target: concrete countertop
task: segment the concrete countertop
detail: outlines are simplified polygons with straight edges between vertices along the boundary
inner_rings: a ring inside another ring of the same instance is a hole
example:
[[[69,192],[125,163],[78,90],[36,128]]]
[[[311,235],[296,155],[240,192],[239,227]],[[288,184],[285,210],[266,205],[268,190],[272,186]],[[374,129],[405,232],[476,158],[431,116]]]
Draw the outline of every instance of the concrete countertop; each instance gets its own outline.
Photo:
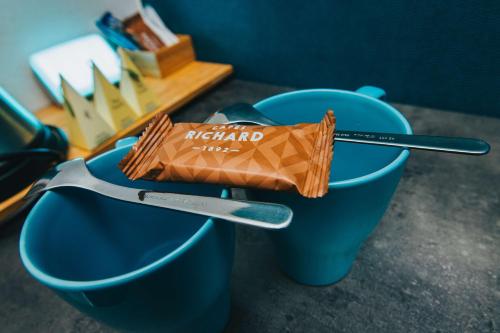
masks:
[[[481,332],[498,332],[500,328],[500,119],[481,117],[398,104],[394,104],[408,119],[416,133],[480,137],[492,144],[492,151],[488,156],[476,157],[413,151],[392,202],[381,223],[362,248],[350,274],[337,284],[326,287],[309,287],[297,284],[280,272],[274,263],[270,243],[261,231],[238,226],[235,262],[232,275],[232,313],[226,332]],[[14,226],[0,233],[0,331],[5,332],[112,332],[112,330],[79,313],[29,276],[22,266],[18,254],[19,229]],[[195,101],[174,116],[174,120],[201,121],[218,108],[240,101],[252,102],[292,89],[236,80],[231,80]]]

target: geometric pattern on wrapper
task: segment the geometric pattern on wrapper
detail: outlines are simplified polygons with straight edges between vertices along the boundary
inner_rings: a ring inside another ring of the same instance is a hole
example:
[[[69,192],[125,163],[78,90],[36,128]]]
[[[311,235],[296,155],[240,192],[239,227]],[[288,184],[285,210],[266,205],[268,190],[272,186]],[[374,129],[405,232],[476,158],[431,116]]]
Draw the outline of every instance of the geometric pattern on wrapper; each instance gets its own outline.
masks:
[[[159,160],[166,161],[166,169],[162,172],[171,180],[191,179],[196,182],[202,182],[219,183],[238,186],[252,186],[269,189],[284,190],[291,188],[295,184],[304,182],[309,168],[319,167],[303,157],[311,155],[319,124],[302,124],[300,129],[291,127],[257,127],[264,135],[264,139],[255,142],[251,141],[217,141],[197,139],[185,139],[186,133],[191,130],[209,132],[214,125],[185,124],[177,124],[159,151]],[[238,152],[205,151],[192,148],[205,146],[203,145],[239,150]],[[236,138],[241,130],[226,129],[219,130],[228,133],[236,133]],[[278,183],[276,179],[281,175],[287,175],[288,179],[281,179]],[[253,125],[253,130],[258,130]]]

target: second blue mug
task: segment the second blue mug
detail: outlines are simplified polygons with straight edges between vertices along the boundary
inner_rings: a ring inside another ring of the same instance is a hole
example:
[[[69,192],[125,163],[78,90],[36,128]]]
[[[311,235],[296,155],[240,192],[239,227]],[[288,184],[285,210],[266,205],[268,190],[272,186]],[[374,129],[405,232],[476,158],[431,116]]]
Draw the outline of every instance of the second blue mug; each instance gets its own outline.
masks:
[[[268,191],[252,191],[252,199],[282,203],[291,207],[294,212],[294,217],[288,229],[270,232],[279,264],[282,270],[296,281],[310,285],[325,285],[337,282],[348,274],[361,245],[374,229],[384,214],[400,179],[409,154],[408,149],[341,142],[335,142],[334,153],[329,184],[329,192],[324,197],[317,199],[307,199],[297,194]],[[328,109],[333,109],[337,120],[337,129],[411,134],[412,130],[406,119],[395,109],[379,99],[386,94],[382,89],[366,86],[355,92],[327,89],[304,90],[277,95],[257,103],[255,107],[268,117],[280,123],[289,124],[320,121]]]

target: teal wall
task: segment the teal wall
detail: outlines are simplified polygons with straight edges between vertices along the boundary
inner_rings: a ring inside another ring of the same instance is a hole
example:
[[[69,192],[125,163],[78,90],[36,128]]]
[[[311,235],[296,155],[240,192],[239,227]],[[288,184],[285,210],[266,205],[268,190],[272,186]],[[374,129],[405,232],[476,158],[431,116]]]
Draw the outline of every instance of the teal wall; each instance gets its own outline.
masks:
[[[431,1],[390,1],[264,0],[242,1],[220,0],[154,0],[150,2],[174,31],[191,34],[194,38],[197,53],[200,59],[232,63],[239,78],[300,87],[329,87],[351,89],[367,84],[383,87],[388,93],[389,100],[477,114],[500,116],[500,1],[477,0]]]

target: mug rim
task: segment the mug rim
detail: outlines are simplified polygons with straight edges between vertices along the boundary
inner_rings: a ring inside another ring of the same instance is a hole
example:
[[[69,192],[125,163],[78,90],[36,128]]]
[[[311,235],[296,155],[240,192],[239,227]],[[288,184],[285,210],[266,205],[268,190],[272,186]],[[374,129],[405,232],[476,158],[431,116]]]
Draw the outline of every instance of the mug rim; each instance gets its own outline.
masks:
[[[126,273],[102,279],[86,281],[77,281],[58,278],[46,273],[35,265],[31,260],[27,252],[26,244],[27,234],[31,223],[33,223],[33,217],[41,208],[46,200],[50,198],[51,192],[46,192],[35,205],[26,218],[21,232],[19,244],[20,256],[23,264],[30,274],[34,276],[37,280],[46,285],[59,290],[72,291],[76,290],[81,291],[86,291],[99,289],[121,285],[130,282],[154,272],[179,257],[200,241],[214,226],[215,222],[213,218],[209,218],[188,238],[179,246],[164,256],[144,266]],[[108,155],[115,153],[122,149],[130,148],[133,144],[129,144],[116,148],[92,158],[88,163],[93,163],[93,161],[103,158]],[[227,198],[229,195],[227,189],[222,190],[221,198]]]
[[[407,119],[396,109],[389,104],[384,102],[379,99],[360,93],[346,90],[323,88],[317,89],[309,89],[297,90],[283,93],[269,97],[254,104],[255,108],[263,107],[267,104],[276,102],[291,96],[300,95],[304,95],[312,93],[329,93],[351,95],[360,98],[365,99],[380,105],[389,112],[393,114],[403,124],[406,133],[402,134],[413,134],[413,131]],[[408,159],[410,153],[408,148],[403,148],[397,157],[383,167],[375,171],[361,176],[338,181],[331,181],[327,184],[329,189],[338,189],[362,185],[380,178],[396,169]]]

